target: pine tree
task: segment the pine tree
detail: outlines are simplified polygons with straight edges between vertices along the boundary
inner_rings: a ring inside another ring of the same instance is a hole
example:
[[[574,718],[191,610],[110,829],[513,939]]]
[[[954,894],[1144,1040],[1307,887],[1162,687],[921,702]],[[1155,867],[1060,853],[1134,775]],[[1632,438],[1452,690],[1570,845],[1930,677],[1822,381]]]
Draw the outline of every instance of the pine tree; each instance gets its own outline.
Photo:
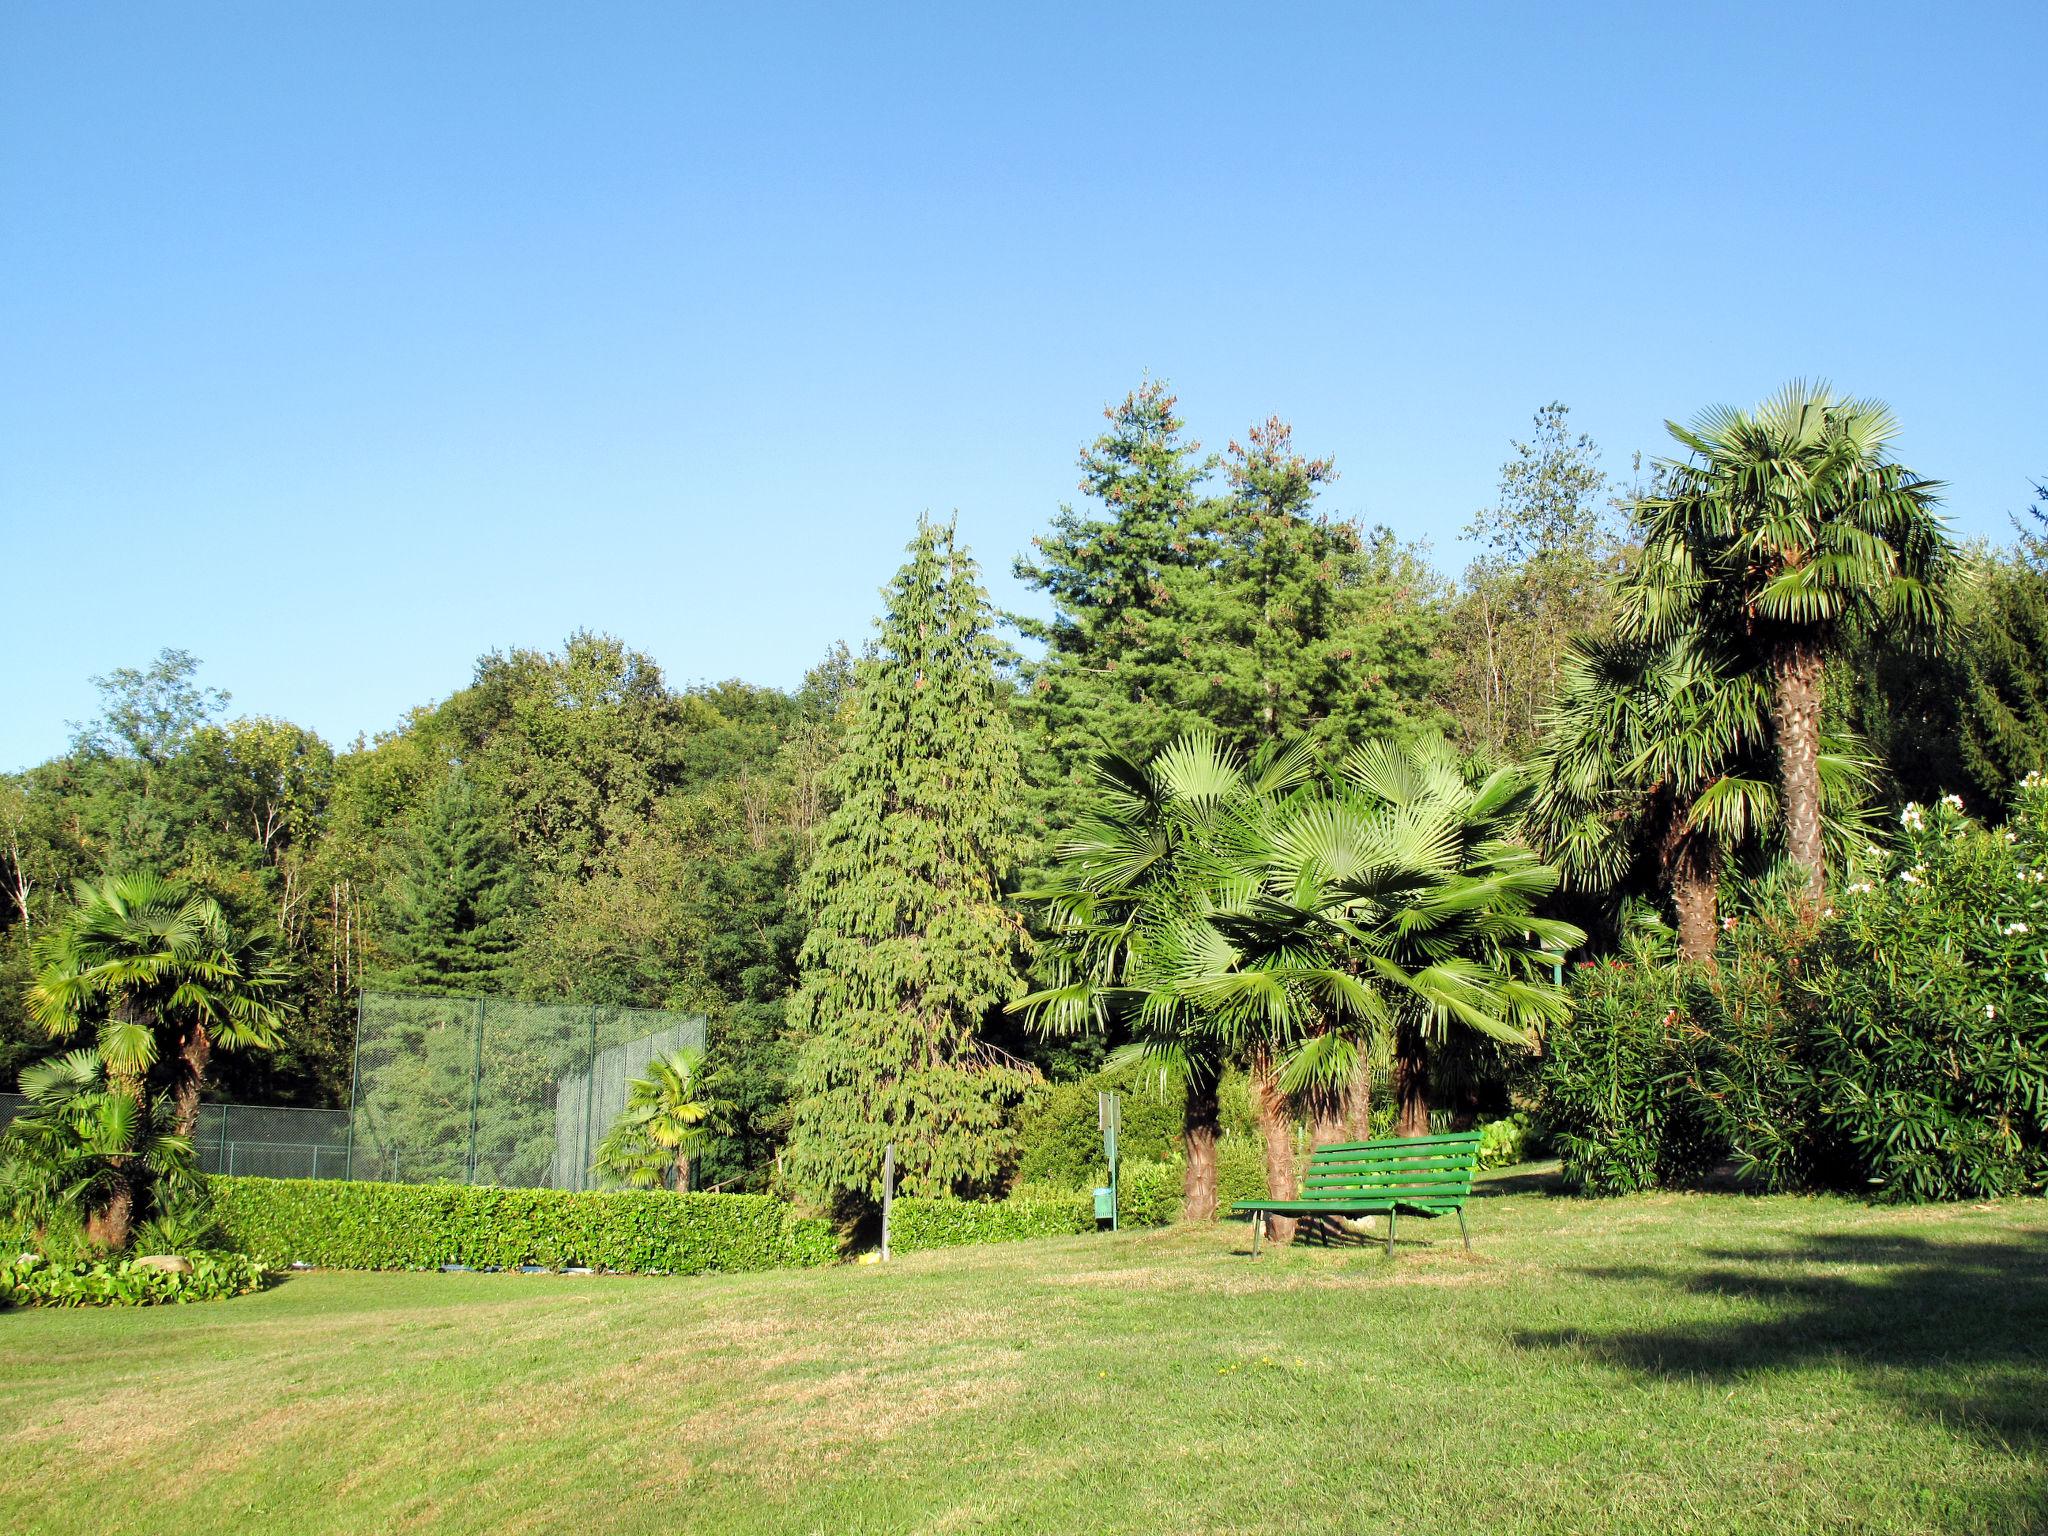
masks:
[[[423,804],[398,847],[385,902],[384,944],[388,960],[376,979],[383,987],[434,995],[477,995],[506,990],[508,966],[517,942],[524,887],[510,838],[494,824],[473,781],[457,766]]]
[[[2008,557],[1987,563],[1978,623],[1963,645],[1965,684],[1961,700],[1961,755],[1989,804],[1997,805],[2027,773],[2048,767],[2048,509],[2048,484],[2037,488],[2041,506],[2029,510],[2041,527],[2036,533],[2023,530],[2019,547]]]
[[[997,667],[1000,652],[974,562],[955,542],[954,528],[921,520],[908,562],[891,584],[877,642],[858,665],[843,748],[828,785],[837,805],[822,826],[804,890],[816,916],[799,958],[802,978],[789,1010],[798,1045],[787,1169],[796,1183],[824,1195],[878,1196],[885,1145],[895,1142],[899,1188],[911,1194],[952,1194],[989,1186],[1012,1151],[1004,1109],[1025,1087],[1026,1072],[992,1051],[979,1036],[985,1019],[1018,993],[1024,928],[1003,902],[1003,880],[1024,851],[1017,824],[1023,780]]]

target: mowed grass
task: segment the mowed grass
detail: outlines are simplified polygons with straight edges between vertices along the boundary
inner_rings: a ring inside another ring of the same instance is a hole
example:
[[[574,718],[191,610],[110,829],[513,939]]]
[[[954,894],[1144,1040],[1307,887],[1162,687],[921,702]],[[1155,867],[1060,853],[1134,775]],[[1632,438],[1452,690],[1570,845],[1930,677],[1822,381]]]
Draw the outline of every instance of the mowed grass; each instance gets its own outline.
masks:
[[[1454,1225],[1413,1223],[1392,1263],[1375,1248],[1299,1248],[1250,1260],[1243,1225],[1003,1245],[816,1272],[691,1279],[312,1274],[234,1303],[171,1310],[0,1313],[0,1532],[893,1532],[898,1531],[1683,1532],[2048,1530],[2048,1206],[2036,1201],[1922,1210],[1872,1209],[1844,1201],[1674,1194],[1598,1204],[1517,1191],[1473,1202],[1474,1254],[1459,1249]]]

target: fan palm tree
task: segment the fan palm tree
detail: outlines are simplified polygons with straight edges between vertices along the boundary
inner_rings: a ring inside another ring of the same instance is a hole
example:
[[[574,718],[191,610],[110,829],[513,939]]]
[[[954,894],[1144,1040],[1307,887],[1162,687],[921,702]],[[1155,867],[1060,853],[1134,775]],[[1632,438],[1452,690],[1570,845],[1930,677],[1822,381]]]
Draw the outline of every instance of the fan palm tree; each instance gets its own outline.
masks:
[[[1648,879],[1670,904],[1683,957],[1706,960],[1714,949],[1722,869],[1745,852],[1765,847],[1779,821],[1771,689],[1763,670],[1718,653],[1704,634],[1690,629],[1663,640],[1615,637],[1575,640],[1561,669],[1559,693],[1546,719],[1529,825],[1534,840],[1580,890],[1615,891],[1645,862]],[[1871,770],[1848,740],[1829,736],[1818,759],[1825,829],[1831,846],[1860,831]]]
[[[76,886],[76,907],[37,938],[31,950],[38,973],[28,995],[28,1012],[53,1040],[66,1041],[90,1030],[112,1086],[141,1103],[146,1079],[167,1056],[175,1059],[172,1088],[176,1134],[192,1135],[213,1049],[275,1048],[283,1021],[271,1000],[290,980],[270,934],[237,934],[217,902],[179,883],[139,873]]]
[[[1210,1220],[1217,1207],[1218,1086],[1231,1047],[1211,1015],[1190,996],[1187,978],[1229,958],[1211,921],[1221,913],[1246,909],[1258,897],[1261,828],[1314,771],[1309,744],[1262,752],[1247,765],[1208,734],[1190,734],[1173,742],[1145,763],[1108,755],[1092,765],[1095,808],[1060,846],[1053,878],[1024,897],[1042,905],[1050,931],[1038,957],[1047,984],[1010,1005],[1043,1033],[1066,1036],[1099,1029],[1128,1035],[1124,1056],[1137,1058],[1183,1088],[1184,1220]],[[1272,1117],[1273,1092],[1258,1095],[1262,1122]]]
[[[1566,950],[1585,941],[1578,928],[1535,912],[1558,885],[1559,873],[1520,841],[1519,828],[1531,791],[1524,773],[1462,760],[1441,740],[1404,745],[1375,739],[1348,754],[1335,784],[1292,803],[1269,825],[1260,895],[1245,911],[1219,915],[1214,926],[1231,953],[1184,983],[1192,999],[1216,1012],[1230,1031],[1263,1032],[1283,1050],[1282,1086],[1295,1093],[1349,1083],[1376,1037],[1392,1040],[1397,1136],[1428,1134],[1430,1052],[1455,1027],[1528,1048],[1569,1008],[1549,976]]]
[[[1664,641],[1692,627],[1763,666],[1769,680],[1785,852],[1804,873],[1809,901],[1818,901],[1825,879],[1821,775],[1824,659],[1844,625],[1858,621],[1885,624],[1894,634],[1936,634],[1949,618],[1957,551],[1937,510],[1939,486],[1888,457],[1898,424],[1883,403],[1835,395],[1824,383],[1794,382],[1752,412],[1717,406],[1686,426],[1666,424],[1689,457],[1661,462],[1661,490],[1637,503],[1644,550],[1642,577],[1624,590],[1623,631],[1635,638]]]
[[[163,1097],[141,1099],[111,1087],[98,1052],[82,1048],[31,1066],[20,1074],[20,1088],[30,1103],[0,1137],[0,1159],[4,1159],[7,1214],[25,1227],[41,1230],[67,1208],[84,1211],[87,1241],[96,1247],[115,1252],[127,1246],[130,1230],[145,1196],[189,1179],[194,1166],[191,1139],[162,1129],[170,1109]]]
[[[686,1047],[649,1061],[644,1075],[629,1082],[626,1106],[600,1143],[592,1170],[634,1188],[671,1188],[679,1193],[690,1191],[692,1155],[720,1127],[726,1106],[708,1094],[703,1051]]]

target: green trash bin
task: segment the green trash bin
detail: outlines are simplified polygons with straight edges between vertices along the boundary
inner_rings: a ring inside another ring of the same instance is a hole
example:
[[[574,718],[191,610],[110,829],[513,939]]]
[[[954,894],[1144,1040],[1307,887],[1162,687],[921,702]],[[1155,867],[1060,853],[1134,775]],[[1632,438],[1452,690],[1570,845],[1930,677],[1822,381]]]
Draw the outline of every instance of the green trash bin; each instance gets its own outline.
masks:
[[[1114,1220],[1116,1216],[1116,1193],[1113,1187],[1103,1186],[1094,1189],[1094,1212],[1096,1219],[1106,1221]]]

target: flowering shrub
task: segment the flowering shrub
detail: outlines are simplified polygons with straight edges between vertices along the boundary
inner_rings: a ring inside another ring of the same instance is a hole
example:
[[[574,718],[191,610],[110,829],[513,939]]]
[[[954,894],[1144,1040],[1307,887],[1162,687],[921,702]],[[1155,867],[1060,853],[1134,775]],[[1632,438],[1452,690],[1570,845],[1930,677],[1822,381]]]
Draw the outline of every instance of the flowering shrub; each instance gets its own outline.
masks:
[[[1974,1198],[2041,1188],[2048,1176],[2048,787],[2037,772],[2022,782],[2006,828],[1993,832],[1975,823],[1953,795],[1926,809],[1909,805],[1885,876],[1848,888],[1812,948],[1810,973],[1802,983],[1808,1017],[1807,1057],[1819,1085],[1824,1135],[1839,1146],[1859,1178],[1884,1197],[1900,1199]]]
[[[1870,849],[1816,924],[1789,903],[1768,899],[1726,923],[1713,966],[1682,967],[1648,954],[1582,969],[1574,974],[1575,1019],[1552,1034],[1544,1070],[1544,1115],[1572,1186],[1589,1193],[1619,1193],[1685,1178],[1725,1152],[1751,1186],[1769,1191],[1837,1186],[1896,1200],[1968,1199],[2038,1190],[2048,1184],[2048,784],[2036,773],[2021,784],[2007,826],[1994,832],[1973,821],[1957,796],[1905,808],[1893,850]]]

